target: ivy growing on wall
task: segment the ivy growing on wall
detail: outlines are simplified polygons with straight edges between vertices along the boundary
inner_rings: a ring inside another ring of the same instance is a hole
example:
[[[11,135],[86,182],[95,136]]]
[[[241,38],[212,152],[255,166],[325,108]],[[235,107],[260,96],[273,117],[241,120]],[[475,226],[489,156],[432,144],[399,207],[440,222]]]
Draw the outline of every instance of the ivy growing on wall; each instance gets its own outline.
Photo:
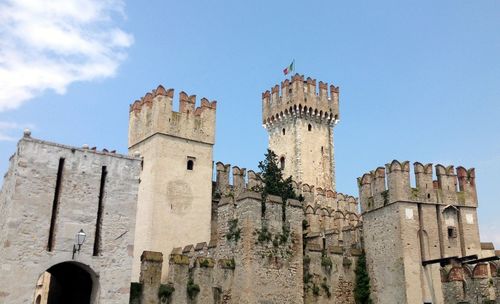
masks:
[[[192,278],[189,278],[187,284],[187,292],[189,299],[193,299],[197,296],[200,291],[200,288],[198,284],[195,284]]]
[[[140,303],[140,300],[142,292],[142,285],[141,283],[133,282],[131,283],[130,294],[130,298],[129,302],[133,304],[134,303]]]
[[[226,235],[227,240],[230,241],[234,239],[235,243],[236,241],[237,243],[240,238],[241,234],[241,228],[238,228],[238,219],[233,219],[228,222],[229,226],[229,230],[227,234]]]
[[[358,259],[355,271],[355,275],[356,275],[354,292],[355,300],[357,304],[371,304],[372,302],[370,298],[370,285],[369,278],[366,266],[366,259],[365,254],[366,253],[362,252]]]
[[[171,284],[161,284],[158,291],[158,296],[162,304],[163,303],[169,303],[170,298],[175,289]]]

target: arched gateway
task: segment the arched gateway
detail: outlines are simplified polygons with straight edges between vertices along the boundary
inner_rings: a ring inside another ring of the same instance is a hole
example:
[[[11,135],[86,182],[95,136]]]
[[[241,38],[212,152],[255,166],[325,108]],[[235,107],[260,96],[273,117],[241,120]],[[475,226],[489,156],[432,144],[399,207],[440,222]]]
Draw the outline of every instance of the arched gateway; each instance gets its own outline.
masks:
[[[91,304],[92,297],[94,286],[94,275],[92,270],[84,265],[76,262],[63,262],[50,267],[42,276],[50,279],[44,279],[44,284],[48,284],[42,288],[48,294],[42,295],[47,304],[63,304],[67,303],[80,304]],[[36,287],[40,289],[41,285]],[[40,296],[37,296],[37,301]]]

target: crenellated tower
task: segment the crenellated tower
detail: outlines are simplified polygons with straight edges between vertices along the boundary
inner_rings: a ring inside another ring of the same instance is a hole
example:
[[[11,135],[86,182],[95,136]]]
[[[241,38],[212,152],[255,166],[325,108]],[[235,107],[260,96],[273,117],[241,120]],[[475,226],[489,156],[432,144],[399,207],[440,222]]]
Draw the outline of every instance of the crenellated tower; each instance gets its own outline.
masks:
[[[180,92],[179,97],[179,113],[173,110],[174,89],[166,90],[161,86],[130,105],[129,125],[129,153],[134,154],[139,153],[143,159],[143,168],[138,197],[137,224],[134,251],[134,262],[132,280],[137,281],[140,269],[139,257],[144,250],[162,252],[166,257],[175,246],[189,242],[195,243],[210,239],[211,211],[213,147],[215,139],[215,126],[216,102],[202,98],[200,107],[196,107],[196,96]],[[164,262],[162,273],[162,281],[166,278],[169,262]]]
[[[286,177],[292,175],[295,181],[335,191],[335,173],[333,128],[339,120],[339,88],[322,82],[316,83],[316,80],[296,74],[290,79],[285,81],[262,94],[263,126],[267,129],[269,136],[269,148],[277,154]]]
[[[383,167],[379,167],[358,179],[360,202],[363,219],[363,233],[368,269],[371,279],[371,284],[374,303],[452,303],[445,301],[446,295],[443,291],[443,273],[441,267],[452,260],[474,262],[481,254],[477,212],[478,203],[475,182],[475,170],[462,167],[436,165],[434,171],[432,164],[414,163],[415,187],[411,185],[409,161],[400,162],[395,160]],[[392,255],[399,258],[387,258]]]

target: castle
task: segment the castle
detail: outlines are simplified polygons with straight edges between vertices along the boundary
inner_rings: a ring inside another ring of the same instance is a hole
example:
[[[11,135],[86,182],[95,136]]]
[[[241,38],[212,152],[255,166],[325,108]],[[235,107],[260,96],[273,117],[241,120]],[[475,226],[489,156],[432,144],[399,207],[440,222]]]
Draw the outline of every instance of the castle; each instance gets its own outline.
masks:
[[[129,156],[85,146],[77,148],[35,139],[27,129],[9,163],[0,196],[0,303],[142,303],[355,303],[356,278],[365,256],[370,283],[370,297],[373,303],[500,303],[500,254],[491,243],[480,242],[476,209],[478,205],[474,169],[459,167],[414,163],[415,185],[411,184],[409,161],[394,161],[358,177],[359,198],[336,192],[334,128],[339,121],[339,87],[296,75],[262,94],[262,122],[269,135],[269,148],[275,152],[284,175],[293,177],[292,187],[299,200],[264,194],[260,173],[212,160],[215,140],[216,102],[203,98],[197,108],[195,95],[179,92],[179,112],[173,110],[174,91],[160,86],[131,105],[129,119]]]

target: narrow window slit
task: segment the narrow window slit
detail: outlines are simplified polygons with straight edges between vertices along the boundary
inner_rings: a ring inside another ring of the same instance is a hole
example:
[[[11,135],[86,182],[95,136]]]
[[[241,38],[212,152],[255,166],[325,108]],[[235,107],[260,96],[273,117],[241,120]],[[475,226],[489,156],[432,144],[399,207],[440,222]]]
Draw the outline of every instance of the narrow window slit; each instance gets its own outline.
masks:
[[[101,176],[99,193],[98,202],[98,206],[96,224],[95,236],[94,241],[93,252],[93,256],[98,256],[100,252],[101,239],[102,219],[103,207],[103,203],[105,192],[105,188],[107,173],[107,168],[108,167],[104,166],[102,167]]]
[[[55,241],[55,227],[56,223],[59,204],[59,200],[61,188],[62,178],[65,159],[60,157],[59,162],[55,188],[54,193],[54,197],[52,206],[52,210],[50,226],[49,233],[47,249],[50,253],[53,249]]]

